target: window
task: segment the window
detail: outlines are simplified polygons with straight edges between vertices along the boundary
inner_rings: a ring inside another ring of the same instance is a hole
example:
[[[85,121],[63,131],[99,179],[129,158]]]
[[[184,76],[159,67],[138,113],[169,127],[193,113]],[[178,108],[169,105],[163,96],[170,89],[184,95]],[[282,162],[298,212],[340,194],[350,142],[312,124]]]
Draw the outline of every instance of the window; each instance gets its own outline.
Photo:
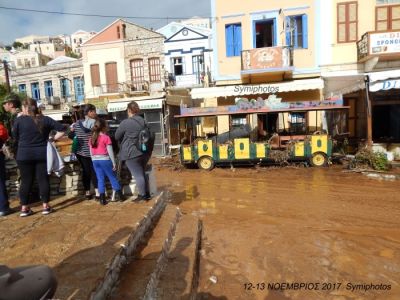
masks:
[[[91,77],[92,87],[99,86],[100,86],[100,80],[99,65],[97,64],[92,64],[94,65],[90,65]]]
[[[230,24],[225,26],[225,32],[226,52],[226,56],[228,57],[239,56],[241,55],[242,47],[242,39],[241,24]]]
[[[357,25],[358,27],[358,12],[357,10],[358,6],[357,2],[346,2],[344,3],[338,3],[337,8],[337,39],[338,43],[342,43],[353,42],[357,40],[358,32]]]
[[[120,28],[121,27],[117,26],[117,37],[119,40],[121,36],[120,35]]]
[[[73,82],[74,80],[74,84],[75,98],[77,102],[82,102],[84,98],[84,83],[83,78],[79,77],[74,77]]]
[[[289,125],[289,132],[292,134],[306,134],[307,129],[306,114],[305,112],[297,112],[293,113],[289,113],[288,119]]]
[[[36,64],[36,62],[35,58],[31,58],[31,65],[33,68]]]
[[[126,24],[122,24],[122,31],[123,39],[126,39]]]
[[[144,89],[145,80],[144,77],[144,73],[143,60],[141,59],[135,59],[130,61],[131,72],[132,90],[135,91],[140,91]]]
[[[19,84],[18,87],[18,91],[21,93],[26,93],[26,84]]]
[[[32,97],[33,100],[40,100],[40,96],[39,83],[37,82],[33,83],[31,83],[31,87]]]
[[[45,90],[45,97],[48,98],[53,96],[53,92],[52,81],[46,81],[44,82]]]
[[[175,76],[182,75],[183,75],[183,58],[181,57],[174,57],[176,58],[172,58],[172,60],[173,72]]]
[[[70,96],[70,89],[69,80],[66,78],[62,78],[61,80],[60,78],[60,82],[61,96],[63,98],[65,98]]]
[[[275,19],[267,19],[269,20],[265,20],[257,21],[255,24],[255,48],[271,47],[276,46],[277,42],[275,31],[276,26],[275,25]]]
[[[150,58],[149,61],[149,68],[150,82],[157,82],[161,81],[161,76],[160,63],[160,59],[158,58]]]
[[[308,32],[307,15],[299,15],[295,16],[290,16],[286,18],[286,46],[293,46],[293,48],[308,48]]]
[[[395,30],[400,29],[400,5],[393,5],[391,6],[384,6],[376,7],[376,14],[375,29],[378,31]]]
[[[114,93],[118,92],[118,82],[117,63],[115,62],[110,62],[105,64],[106,77],[107,91],[109,93]]]
[[[17,59],[17,66],[22,67],[23,66],[22,61],[21,59]]]
[[[234,127],[240,127],[247,124],[247,118],[245,114],[241,114],[237,115],[231,115],[231,126]]]

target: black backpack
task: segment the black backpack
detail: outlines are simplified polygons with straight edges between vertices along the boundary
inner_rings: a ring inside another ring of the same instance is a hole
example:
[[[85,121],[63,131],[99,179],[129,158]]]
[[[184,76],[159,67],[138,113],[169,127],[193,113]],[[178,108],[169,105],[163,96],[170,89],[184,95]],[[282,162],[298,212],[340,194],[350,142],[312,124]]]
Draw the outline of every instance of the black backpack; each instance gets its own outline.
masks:
[[[148,125],[144,120],[144,125],[142,130],[139,132],[138,141],[138,146],[137,144],[138,149],[144,153],[151,153],[153,150],[154,146],[155,134],[153,133],[152,132],[148,126]],[[134,119],[137,123],[141,125],[139,121],[135,119]]]

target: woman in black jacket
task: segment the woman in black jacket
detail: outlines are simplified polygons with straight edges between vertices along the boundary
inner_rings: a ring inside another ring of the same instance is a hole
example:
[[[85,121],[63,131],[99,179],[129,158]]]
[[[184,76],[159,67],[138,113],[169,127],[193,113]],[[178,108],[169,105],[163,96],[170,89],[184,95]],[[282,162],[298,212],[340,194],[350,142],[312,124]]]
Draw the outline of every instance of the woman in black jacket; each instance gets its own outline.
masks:
[[[22,102],[22,115],[17,118],[13,125],[13,135],[17,144],[17,151],[16,158],[21,177],[21,184],[19,192],[21,204],[22,206],[20,216],[25,217],[33,213],[29,206],[29,194],[32,188],[34,177],[38,181],[41,201],[43,202],[43,209],[42,214],[47,215],[53,211],[49,205],[50,195],[49,176],[47,172],[47,144],[49,139],[49,135],[52,130],[57,131],[54,140],[60,139],[64,134],[65,127],[61,124],[50,118],[42,115],[40,110],[38,109],[36,101],[28,99]]]

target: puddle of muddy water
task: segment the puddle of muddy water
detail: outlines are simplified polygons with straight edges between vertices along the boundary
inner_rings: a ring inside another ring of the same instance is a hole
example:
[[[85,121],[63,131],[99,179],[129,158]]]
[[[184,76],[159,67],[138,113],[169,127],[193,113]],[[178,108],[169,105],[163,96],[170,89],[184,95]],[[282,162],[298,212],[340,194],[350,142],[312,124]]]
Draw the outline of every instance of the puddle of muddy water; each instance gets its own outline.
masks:
[[[400,292],[400,214],[398,182],[372,180],[359,174],[344,173],[338,168],[317,169],[309,168],[294,169],[236,169],[234,173],[229,169],[216,169],[211,172],[192,170],[176,172],[161,169],[157,171],[157,182],[162,189],[168,189],[171,204],[180,206],[182,212],[199,215],[203,222],[203,237],[200,270],[199,294],[234,299],[396,299]],[[277,282],[299,283],[304,282],[331,283],[341,283],[340,288],[324,290],[289,290],[259,289],[245,290],[245,283],[273,283]],[[391,285],[391,290],[348,290],[348,283],[361,285],[372,284]],[[216,275],[217,284],[208,280]]]

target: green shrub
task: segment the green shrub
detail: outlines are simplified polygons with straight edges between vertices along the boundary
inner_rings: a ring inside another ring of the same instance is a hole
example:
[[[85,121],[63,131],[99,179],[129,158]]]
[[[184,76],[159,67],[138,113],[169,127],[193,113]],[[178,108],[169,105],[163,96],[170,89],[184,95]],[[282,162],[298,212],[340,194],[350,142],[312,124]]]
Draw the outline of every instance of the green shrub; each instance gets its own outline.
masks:
[[[362,165],[367,165],[375,170],[387,170],[389,165],[388,160],[385,153],[381,152],[375,152],[369,149],[362,149],[356,153],[355,158],[357,166]]]

